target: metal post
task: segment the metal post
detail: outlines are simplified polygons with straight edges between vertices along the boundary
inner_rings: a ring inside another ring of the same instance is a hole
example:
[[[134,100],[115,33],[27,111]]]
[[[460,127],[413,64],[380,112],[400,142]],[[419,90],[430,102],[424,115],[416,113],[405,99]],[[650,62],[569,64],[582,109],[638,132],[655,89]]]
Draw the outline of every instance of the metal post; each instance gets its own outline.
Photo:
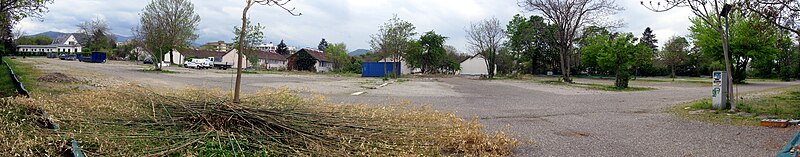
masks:
[[[733,80],[731,66],[729,59],[730,59],[729,36],[729,16],[726,17],[725,34],[724,48],[726,67],[726,72],[728,73],[727,96],[728,101],[731,105],[731,111],[733,111],[737,110],[734,101],[735,98],[733,92]]]

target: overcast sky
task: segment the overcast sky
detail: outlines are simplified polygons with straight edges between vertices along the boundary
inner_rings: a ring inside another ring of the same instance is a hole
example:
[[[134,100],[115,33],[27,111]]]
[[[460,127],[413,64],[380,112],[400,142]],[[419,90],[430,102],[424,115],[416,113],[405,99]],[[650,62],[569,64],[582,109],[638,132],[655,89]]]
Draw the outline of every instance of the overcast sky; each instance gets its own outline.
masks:
[[[297,8],[296,11],[304,15],[298,17],[292,16],[279,8],[266,6],[254,6],[249,13],[252,21],[267,26],[265,42],[278,42],[283,39],[291,46],[301,47],[315,47],[323,37],[330,42],[344,42],[350,51],[361,48],[369,49],[370,35],[376,33],[381,25],[396,13],[400,18],[415,24],[418,34],[432,30],[449,38],[446,44],[455,46],[461,51],[467,53],[465,34],[465,29],[470,23],[493,17],[498,18],[504,26],[515,14],[534,15],[539,13],[522,11],[515,0],[309,0],[293,0],[288,6]],[[139,23],[139,13],[150,0],[58,0],[47,6],[51,9],[42,19],[26,19],[16,26],[29,35],[49,31],[76,32],[78,23],[96,18],[104,19],[110,24],[113,33],[128,36],[131,28]],[[687,9],[681,8],[662,13],[656,13],[648,10],[639,4],[639,0],[617,0],[618,4],[626,9],[613,16],[614,20],[622,20],[627,26],[616,30],[622,32],[633,32],[638,38],[646,27],[652,27],[661,46],[670,36],[684,36],[688,34],[689,18],[694,15]],[[224,40],[230,42],[233,37],[232,27],[241,24],[241,13],[245,0],[194,0],[195,10],[202,18],[196,33],[200,36],[194,43],[204,43],[212,41]]]

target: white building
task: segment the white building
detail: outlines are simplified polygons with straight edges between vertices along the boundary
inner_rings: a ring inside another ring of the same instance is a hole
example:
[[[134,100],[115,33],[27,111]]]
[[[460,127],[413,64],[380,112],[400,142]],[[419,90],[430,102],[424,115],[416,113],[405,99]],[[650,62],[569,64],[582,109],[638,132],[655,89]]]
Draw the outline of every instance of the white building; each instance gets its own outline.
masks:
[[[259,59],[259,67],[263,67],[267,69],[286,69],[287,67],[287,60],[288,62],[287,56],[284,56],[279,54],[274,51],[256,51],[257,55]]]
[[[411,68],[407,63],[401,56],[398,60],[399,60],[401,67],[401,71],[400,71],[402,75],[416,73],[421,72],[421,69],[417,68]],[[398,62],[392,57],[387,57],[377,62]]]
[[[48,45],[17,45],[18,52],[68,52],[66,53],[82,52],[82,47],[76,38],[73,34],[65,34],[53,40],[52,44]]]
[[[170,53],[168,53],[168,52],[163,55],[164,59],[163,57],[164,62],[170,63],[178,65],[182,65],[186,59],[184,55],[182,55],[179,51],[175,50],[172,50],[172,58],[170,58]]]
[[[238,68],[238,57],[239,55],[238,50],[234,49],[230,51],[227,52],[222,58],[222,62],[229,63],[233,64],[232,65],[232,68]],[[249,62],[246,55],[243,55],[242,58],[242,62],[243,68],[247,68],[252,66]]]
[[[253,46],[256,47],[254,48],[260,51],[264,51],[268,52],[272,51],[273,52],[277,50],[277,46],[275,45],[271,42],[267,43],[269,44],[262,44],[264,43],[257,45]]]
[[[482,57],[484,56],[479,55],[475,55],[462,62],[461,62],[460,66],[461,70],[457,72],[457,75],[476,76],[484,75],[488,75],[487,60]],[[496,68],[495,71],[496,73]]]
[[[319,50],[308,48],[303,48],[288,57],[288,61],[287,66],[289,70],[297,70],[301,69],[297,66],[296,62],[297,64],[298,55],[305,53],[306,53],[313,57],[316,61],[314,68],[317,72],[331,72],[334,66],[334,64],[328,60],[324,52]]]

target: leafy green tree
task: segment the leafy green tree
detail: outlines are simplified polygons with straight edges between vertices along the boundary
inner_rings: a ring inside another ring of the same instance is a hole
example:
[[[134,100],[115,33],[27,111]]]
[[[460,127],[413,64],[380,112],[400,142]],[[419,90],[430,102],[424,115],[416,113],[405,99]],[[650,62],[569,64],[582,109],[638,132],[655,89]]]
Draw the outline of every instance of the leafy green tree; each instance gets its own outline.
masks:
[[[734,83],[743,83],[747,76],[747,72],[748,64],[755,59],[761,59],[779,52],[775,45],[777,37],[774,32],[774,27],[758,18],[753,16],[746,16],[738,12],[733,12],[729,14],[730,21],[729,36],[730,55],[732,63],[732,75]],[[719,32],[711,26],[697,18],[692,18],[693,25],[690,29],[691,32],[690,37],[694,39],[694,45],[700,48],[700,52],[712,58],[717,61],[724,61],[722,43]]]
[[[659,56],[667,66],[669,66],[671,71],[670,76],[671,78],[675,78],[676,74],[676,67],[681,65],[688,59],[689,55],[690,46],[687,40],[683,37],[674,36],[668,40],[665,44],[664,49],[660,52]]]
[[[352,62],[351,62],[350,58],[347,54],[348,50],[345,44],[343,43],[336,43],[325,46],[327,47],[324,51],[324,52],[329,60],[331,60],[334,65],[334,71],[347,72],[349,71],[344,71],[344,67],[349,67]]]
[[[264,35],[263,30],[267,28],[259,23],[255,25],[250,24],[249,19],[247,22],[247,27],[244,40],[244,44],[245,52],[239,52],[247,57],[248,61],[256,67],[261,67],[257,66],[259,59],[254,47],[257,44],[263,42]],[[239,35],[241,31],[241,26],[234,26],[233,32],[234,36],[233,41],[233,47],[239,47]]]
[[[412,37],[417,33],[414,31],[416,28],[412,23],[402,20],[395,15],[390,19],[380,27],[379,32],[371,36],[370,44],[375,53],[377,53],[385,58],[390,57],[393,61],[398,62],[402,61],[404,56],[406,52],[410,52],[413,48],[414,44]],[[393,69],[400,69],[399,64]]]
[[[616,80],[615,85],[618,89],[628,88],[628,81],[629,83],[632,68],[635,64],[635,57],[647,51],[648,47],[639,44],[635,44],[636,40],[631,33],[615,34],[611,35],[593,35],[588,37],[588,45],[581,48],[581,51],[586,52],[596,52],[592,55],[586,54],[581,58],[585,62],[596,62],[602,69],[612,71],[615,73]]]
[[[509,48],[509,52],[508,57],[511,57],[521,65],[510,65],[506,68],[514,68],[511,71],[521,70],[531,74],[541,73],[541,72],[546,64],[546,60],[545,58],[547,54],[556,54],[556,50],[554,48],[555,39],[553,37],[554,27],[544,22],[544,18],[539,16],[531,16],[530,18],[526,18],[518,14],[508,23],[506,32],[508,36],[508,41],[506,41],[505,46]]]
[[[39,35],[35,36],[25,36],[21,37],[16,40],[16,44],[21,45],[47,45],[52,44],[52,40],[53,41],[50,37],[43,35]]]
[[[297,70],[304,71],[316,71],[315,66],[314,66],[317,62],[317,60],[312,56],[304,51],[298,52],[296,62]]]
[[[423,73],[432,73],[453,72],[453,68],[450,64],[451,62],[455,62],[454,58],[450,58],[448,54],[444,44],[447,37],[437,34],[433,31],[429,31],[424,33],[420,38],[418,42],[422,48],[417,51],[413,51],[409,52],[406,56],[408,64],[412,66],[412,68],[420,68]]]

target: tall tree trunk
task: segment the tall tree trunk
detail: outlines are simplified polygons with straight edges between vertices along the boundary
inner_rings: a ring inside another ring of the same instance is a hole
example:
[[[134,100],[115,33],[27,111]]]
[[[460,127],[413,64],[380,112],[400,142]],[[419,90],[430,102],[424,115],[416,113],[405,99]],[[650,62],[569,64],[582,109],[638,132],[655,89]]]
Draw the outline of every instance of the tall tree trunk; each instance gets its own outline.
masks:
[[[562,81],[566,83],[572,83],[572,81],[570,78],[569,73],[569,65],[568,60],[566,55],[567,55],[566,49],[562,47],[560,54],[560,62],[561,62],[560,66],[562,74]]]
[[[676,74],[675,69],[675,65],[671,65],[670,68],[671,66],[671,75],[670,75],[672,79],[672,81],[674,81],[676,76],[674,75],[676,75],[675,72]]]

